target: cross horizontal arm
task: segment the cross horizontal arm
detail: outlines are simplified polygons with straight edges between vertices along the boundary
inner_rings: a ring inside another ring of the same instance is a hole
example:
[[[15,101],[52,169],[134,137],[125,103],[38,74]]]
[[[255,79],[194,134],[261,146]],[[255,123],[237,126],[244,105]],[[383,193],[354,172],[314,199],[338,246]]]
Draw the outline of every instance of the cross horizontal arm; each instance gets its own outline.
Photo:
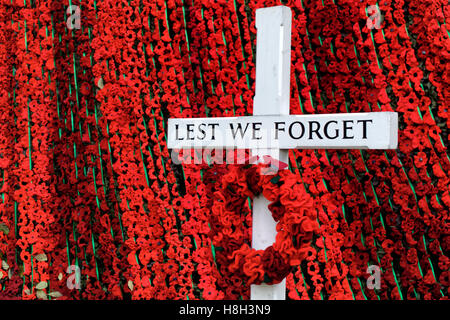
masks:
[[[169,119],[168,130],[168,147],[172,149],[213,148],[260,149],[293,149],[297,148],[332,149],[397,149],[398,114],[394,112],[374,112],[372,113],[359,113],[337,114],[269,116],[228,117],[210,118]]]

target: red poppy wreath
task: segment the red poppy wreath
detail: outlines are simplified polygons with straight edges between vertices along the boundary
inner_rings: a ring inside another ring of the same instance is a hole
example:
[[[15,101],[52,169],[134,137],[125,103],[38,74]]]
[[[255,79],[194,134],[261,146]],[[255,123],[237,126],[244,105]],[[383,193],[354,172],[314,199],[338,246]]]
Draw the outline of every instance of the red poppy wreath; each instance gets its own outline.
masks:
[[[222,276],[237,276],[248,285],[265,283],[270,284],[278,283],[287,276],[292,266],[299,265],[311,251],[310,243],[314,233],[318,232],[319,226],[316,220],[316,213],[311,196],[307,193],[302,183],[298,181],[297,176],[288,170],[282,170],[273,175],[261,175],[262,166],[228,166],[229,172],[223,175],[218,189],[215,193],[210,220],[212,242],[215,248],[217,265]],[[271,202],[269,208],[275,221],[277,221],[277,233],[275,242],[264,250],[256,250],[251,248],[251,214],[250,205],[245,205],[249,200],[262,193]]]

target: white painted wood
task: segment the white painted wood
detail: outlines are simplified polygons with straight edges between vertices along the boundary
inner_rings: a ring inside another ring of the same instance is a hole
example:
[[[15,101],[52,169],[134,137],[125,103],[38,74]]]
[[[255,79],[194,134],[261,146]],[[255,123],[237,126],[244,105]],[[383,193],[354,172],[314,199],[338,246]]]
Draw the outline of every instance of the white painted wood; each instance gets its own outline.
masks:
[[[290,110],[289,106],[290,86],[291,21],[292,17],[290,8],[285,6],[256,9],[257,46],[256,59],[256,73],[255,94],[253,106],[253,115],[289,115]],[[276,224],[268,207],[269,201],[261,195],[253,199],[252,222],[252,247],[258,250],[264,250],[275,241],[276,231]],[[251,300],[285,300],[286,294],[286,285],[285,280],[275,285],[251,285]],[[288,150],[282,150],[269,143],[262,144],[267,148],[252,149],[252,155],[258,155],[260,160],[266,155],[288,164]],[[266,136],[270,136],[270,127],[266,131]],[[272,147],[271,151],[266,149]]]
[[[255,149],[273,149],[271,153],[273,158],[278,159],[278,149],[312,148],[317,149],[331,149],[335,148],[342,149],[354,148],[367,149],[393,149],[397,148],[398,122],[398,115],[394,112],[372,112],[370,113],[324,114],[312,115],[266,115],[260,116],[204,118],[186,119],[169,119],[168,141],[169,147],[178,149],[187,148],[218,148]],[[259,150],[253,154],[264,155]]]
[[[266,199],[263,195],[253,198],[252,223],[252,247],[257,250],[264,250],[275,242],[276,230],[276,223],[272,217],[270,210],[268,208],[270,201]],[[251,285],[251,300],[285,300],[286,294],[286,289],[285,278],[283,281],[274,285],[261,284],[263,285]],[[282,152],[287,154],[287,150],[282,150]]]
[[[285,6],[277,6],[273,7],[256,9],[257,46],[256,57],[256,71],[255,94],[253,105],[253,115],[288,115],[289,111],[291,48],[291,24],[292,16],[290,8]]]

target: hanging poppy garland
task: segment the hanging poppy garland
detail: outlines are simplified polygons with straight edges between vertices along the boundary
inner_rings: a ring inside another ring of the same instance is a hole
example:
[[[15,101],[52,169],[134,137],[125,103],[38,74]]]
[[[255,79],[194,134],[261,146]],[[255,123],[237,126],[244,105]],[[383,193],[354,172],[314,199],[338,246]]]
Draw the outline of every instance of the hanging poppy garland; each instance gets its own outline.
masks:
[[[286,277],[287,298],[325,300],[449,299],[450,295],[450,238],[449,219],[450,197],[450,156],[448,151],[450,84],[450,7],[447,0],[306,0],[204,1],[196,0],[62,1],[0,0],[0,231],[0,299],[249,299],[250,284],[275,283]],[[189,153],[182,165],[166,144],[168,118],[242,116],[251,115],[254,95],[256,35],[255,9],[282,4],[292,9],[292,29],[290,114],[306,114],[391,111],[399,113],[399,150],[292,150],[289,154],[289,168],[272,175],[262,175],[258,166],[223,164],[227,156]],[[278,226],[275,242],[265,250],[251,249],[252,201],[258,194],[266,197]],[[68,29],[77,10],[67,11],[69,4],[79,7],[80,28]],[[371,287],[371,268],[380,268],[380,288]]]

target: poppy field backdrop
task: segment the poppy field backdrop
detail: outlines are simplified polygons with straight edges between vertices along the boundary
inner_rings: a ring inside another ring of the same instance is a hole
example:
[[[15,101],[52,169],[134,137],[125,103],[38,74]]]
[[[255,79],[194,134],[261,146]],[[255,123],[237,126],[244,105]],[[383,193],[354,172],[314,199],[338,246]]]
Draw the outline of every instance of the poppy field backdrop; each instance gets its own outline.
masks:
[[[250,172],[245,183],[241,181],[243,166],[210,164],[175,164],[166,145],[167,118],[234,116],[251,115],[254,91],[256,38],[255,9],[282,4],[292,8],[292,33],[290,114],[395,111],[399,113],[399,143],[398,150],[290,150],[289,175],[300,191],[289,200],[293,207],[308,198],[308,216],[315,222],[301,227],[309,236],[296,240],[308,245],[307,254],[278,269],[274,251],[263,259],[266,265],[272,265],[272,278],[277,278],[276,271],[286,273],[288,299],[449,299],[450,239],[449,218],[450,196],[448,136],[450,96],[450,6],[447,0],[287,0],[72,0],[0,0],[0,299],[249,299],[249,281],[265,276],[258,259],[244,258],[236,252],[249,241],[251,229],[251,191],[259,182]],[[374,265],[381,269],[381,288],[369,289],[367,267]],[[383,20],[378,29],[367,21],[374,13],[367,9],[375,4]],[[75,13],[66,9],[70,6],[79,7],[79,28],[70,28]],[[226,220],[230,213],[245,225]],[[280,207],[273,203],[272,214],[280,214]]]

